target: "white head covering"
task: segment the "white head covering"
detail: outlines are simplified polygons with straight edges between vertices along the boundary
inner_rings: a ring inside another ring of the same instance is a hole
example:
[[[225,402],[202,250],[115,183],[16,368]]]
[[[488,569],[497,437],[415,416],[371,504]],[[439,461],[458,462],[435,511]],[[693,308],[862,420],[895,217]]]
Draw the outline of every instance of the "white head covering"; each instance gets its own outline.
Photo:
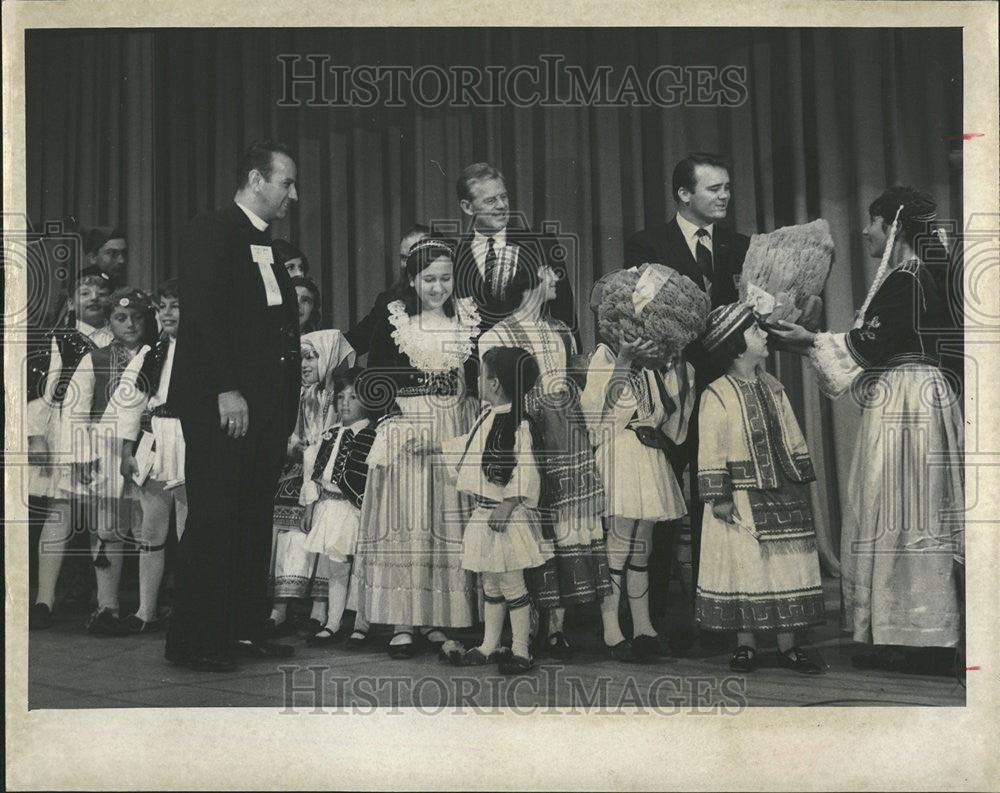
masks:
[[[314,442],[318,437],[335,419],[334,411],[326,409],[331,402],[332,394],[322,393],[333,388],[329,382],[332,372],[342,365],[346,368],[355,365],[356,352],[338,329],[315,331],[301,336],[301,347],[310,346],[318,353],[318,366],[319,383],[308,386],[303,391],[300,410],[301,430],[300,437],[308,443]]]

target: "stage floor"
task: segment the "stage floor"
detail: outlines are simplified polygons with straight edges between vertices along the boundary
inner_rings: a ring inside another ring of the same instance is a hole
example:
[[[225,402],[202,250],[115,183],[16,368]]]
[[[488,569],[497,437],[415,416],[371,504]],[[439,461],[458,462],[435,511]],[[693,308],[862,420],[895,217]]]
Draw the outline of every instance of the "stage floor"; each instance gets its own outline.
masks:
[[[632,665],[610,661],[602,652],[595,613],[570,613],[566,632],[578,651],[570,663],[539,658],[538,667],[522,678],[503,678],[494,667],[456,668],[443,663],[429,652],[407,661],[389,659],[384,650],[389,632],[380,633],[371,646],[363,650],[313,649],[297,638],[283,639],[296,647],[295,657],[278,662],[247,661],[230,674],[199,673],[167,664],[163,657],[163,633],[127,638],[102,638],[85,635],[80,618],[61,618],[51,629],[29,633],[28,709],[172,707],[259,707],[298,712],[370,712],[373,707],[419,707],[422,712],[495,712],[502,707],[542,713],[549,707],[572,708],[579,712],[618,712],[638,708],[651,713],[736,713],[748,706],[965,706],[965,689],[956,678],[859,671],[850,664],[850,656],[862,649],[838,634],[839,582],[830,578],[824,582],[831,622],[809,633],[810,648],[817,651],[828,666],[824,675],[809,677],[776,667],[775,648],[761,645],[761,668],[749,675],[734,675],[728,668],[729,653]],[[471,643],[476,637],[472,631],[455,634]]]

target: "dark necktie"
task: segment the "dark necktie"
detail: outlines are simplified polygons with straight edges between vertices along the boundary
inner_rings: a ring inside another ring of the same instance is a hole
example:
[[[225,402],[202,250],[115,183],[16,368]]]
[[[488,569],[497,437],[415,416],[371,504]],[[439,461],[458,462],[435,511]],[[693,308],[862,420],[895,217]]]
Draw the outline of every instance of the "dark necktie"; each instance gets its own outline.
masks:
[[[703,228],[699,228],[696,233],[698,240],[696,246],[696,258],[699,269],[706,280],[710,289],[713,278],[713,256],[711,251],[706,244],[706,239],[711,240],[709,232]]]
[[[498,269],[497,265],[498,261],[494,245],[495,243],[494,238],[491,237],[486,240],[488,246],[485,258],[484,276],[491,297],[496,297],[498,290]]]

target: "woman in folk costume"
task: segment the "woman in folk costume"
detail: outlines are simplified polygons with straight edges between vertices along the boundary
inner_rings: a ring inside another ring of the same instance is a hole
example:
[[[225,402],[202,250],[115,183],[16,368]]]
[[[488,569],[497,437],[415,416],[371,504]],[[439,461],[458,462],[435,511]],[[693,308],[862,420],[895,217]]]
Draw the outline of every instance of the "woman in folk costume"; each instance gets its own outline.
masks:
[[[918,254],[943,243],[928,232],[937,207],[929,194],[907,187],[890,187],[869,206],[870,221],[863,231],[870,257],[882,259],[854,328],[846,333],[812,333],[790,322],[774,332],[810,358],[825,393],[832,397],[851,389],[863,412],[849,475],[841,542],[841,572],[846,622],[856,642],[878,645],[879,650],[854,657],[857,666],[890,670],[935,671],[948,654],[931,648],[954,648],[962,637],[961,584],[964,567],[963,468],[964,439],[959,398],[939,366],[935,332],[947,326],[946,312],[933,278]]]
[[[97,531],[90,537],[97,582],[98,606],[86,622],[88,632],[97,635],[123,635],[129,631],[119,617],[119,587],[123,558],[123,541],[131,529],[131,508],[136,496],[132,483],[126,483],[120,473],[121,443],[118,433],[118,405],[115,400],[117,388],[129,368],[136,369],[141,362],[136,356],[140,349],[155,339],[155,316],[148,297],[137,289],[125,288],[112,293],[108,310],[108,324],[114,339],[108,346],[94,350],[81,360],[70,382],[68,391],[74,401],[72,407],[64,403],[60,449],[73,451],[73,476],[60,478],[60,486],[70,493],[70,498],[85,499]]]
[[[289,441],[289,461],[281,477],[275,499],[274,526],[276,533],[272,555],[273,593],[274,600],[267,627],[271,636],[288,634],[288,604],[291,599],[308,598],[312,600],[311,614],[302,631],[304,635],[312,635],[326,623],[328,584],[325,557],[320,557],[306,547],[308,526],[304,524],[305,507],[300,503],[304,470],[311,470],[323,433],[336,422],[334,375],[337,370],[354,364],[354,352],[338,330],[323,330],[301,336],[303,389],[301,393],[299,417],[295,432]]]
[[[746,304],[734,303],[711,311],[702,343],[714,371],[724,373],[708,385],[699,404],[698,488],[700,498],[711,508],[704,510],[700,570],[697,589],[696,616],[703,629],[737,632],[737,648],[730,661],[732,671],[749,672],[757,668],[757,632],[776,632],[779,665],[806,674],[819,674],[823,670],[794,643],[794,630],[824,622],[823,592],[807,483],[816,479],[805,442],[782,385],[762,368],[768,354],[767,337]]]
[[[607,548],[615,602],[621,595],[623,578],[633,623],[632,651],[637,659],[671,655],[665,642],[652,625],[649,609],[649,559],[655,523],[681,518],[687,511],[682,492],[667,457],[668,442],[678,445],[684,442],[695,399],[694,368],[679,357],[674,364],[663,370],[639,366],[637,360],[651,351],[651,341],[640,339],[629,341],[622,337],[614,347],[602,342],[591,357],[581,404],[587,419],[599,471],[608,494],[607,525]]]
[[[600,601],[605,644],[615,659],[631,660],[631,651],[619,626],[617,614],[618,599],[613,596],[601,519],[605,506],[604,486],[596,466],[574,384],[568,378],[569,360],[576,352],[575,340],[566,325],[544,315],[545,305],[555,297],[558,275],[548,266],[539,267],[526,259],[519,259],[506,284],[510,295],[522,295],[516,311],[482,335],[479,341],[480,359],[494,347],[518,347],[533,355],[541,371],[538,381],[526,398],[526,412],[540,425],[544,447],[538,451],[543,472],[543,497],[540,506],[548,537],[555,541],[556,556],[541,567],[527,572],[528,585],[539,608],[548,609],[548,634],[544,648],[549,654],[566,659],[573,653],[563,630],[566,606]]]
[[[343,638],[342,621],[345,607],[357,611],[357,576],[351,581],[352,568],[356,570],[361,508],[366,487],[368,468],[367,459],[375,437],[377,415],[365,408],[354,388],[363,368],[353,367],[334,377],[338,422],[324,432],[314,454],[307,455],[313,460],[311,469],[306,468],[301,499],[306,506],[307,549],[325,558],[329,576],[329,602],[326,624],[306,639],[311,646],[325,646],[337,643]],[[357,613],[348,643],[351,648],[365,646],[369,627],[362,614]],[[349,589],[354,601],[348,601],[349,583],[354,585]]]
[[[448,639],[440,628],[471,626],[477,619],[475,577],[461,567],[462,532],[472,509],[471,498],[458,492],[442,464],[403,452],[405,440],[419,436],[433,442],[468,432],[476,415],[476,401],[466,390],[467,372],[474,375],[473,342],[478,332],[479,316],[472,299],[454,299],[454,253],[451,244],[430,236],[410,248],[405,269],[409,287],[402,299],[388,303],[386,315],[372,337],[367,370],[356,385],[362,401],[371,409],[398,408],[397,414],[381,422],[368,461],[368,481],[362,508],[359,548],[359,612],[371,622],[394,625],[394,633],[388,648],[391,658],[411,658],[417,653],[415,627],[422,626],[421,636],[438,647]]]

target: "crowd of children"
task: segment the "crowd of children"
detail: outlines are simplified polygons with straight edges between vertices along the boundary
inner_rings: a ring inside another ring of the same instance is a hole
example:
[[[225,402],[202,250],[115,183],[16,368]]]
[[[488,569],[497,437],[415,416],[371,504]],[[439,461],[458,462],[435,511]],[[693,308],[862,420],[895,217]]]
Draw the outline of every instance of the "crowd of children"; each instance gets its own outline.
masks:
[[[283,242],[274,251],[295,277],[300,307],[302,386],[299,419],[275,499],[270,637],[299,633],[311,647],[367,647],[372,623],[392,626],[388,655],[407,660],[429,645],[446,661],[460,666],[494,664],[506,675],[526,672],[540,652],[567,660],[573,651],[563,626],[566,607],[597,603],[608,656],[622,662],[669,656],[671,650],[650,619],[648,559],[656,524],[681,518],[688,509],[665,449],[684,441],[697,399],[700,442],[696,475],[705,509],[695,616],[703,629],[736,634],[731,669],[748,673],[757,667],[757,638],[765,632],[777,640],[779,666],[814,675],[823,668],[796,643],[805,628],[824,622],[824,604],[807,484],[815,478],[806,443],[780,382],[764,371],[769,340],[748,306],[737,303],[712,310],[700,344],[715,372],[699,396],[693,367],[681,357],[659,370],[639,365],[652,342],[641,338],[602,339],[591,355],[583,389],[572,388],[567,374],[577,344],[566,326],[546,316],[558,276],[547,266],[519,265],[508,286],[522,301],[510,316],[482,334],[472,299],[453,298],[454,251],[446,241],[428,236],[409,247],[399,298],[387,303],[370,340],[367,369],[355,366],[355,351],[338,330],[320,330],[319,297],[303,254]],[[101,275],[85,272],[73,286],[71,324],[56,329],[35,363],[37,378],[28,412],[32,496],[43,499],[49,513],[41,532],[37,595],[29,616],[32,630],[51,626],[63,550],[75,529],[89,529],[98,603],[86,623],[88,633],[113,636],[158,631],[166,619],[159,603],[171,515],[179,538],[185,523],[184,436],[170,405],[169,385],[180,310],[176,284],[167,280],[152,298],[135,289],[110,290]],[[139,605],[134,614],[121,614],[118,593],[125,542],[130,535],[139,552]],[[483,641],[468,648],[446,633],[483,623]],[[627,637],[619,618],[622,597],[627,600],[631,629]],[[308,618],[297,620],[289,604],[308,601]],[[511,647],[500,641],[509,618]]]

